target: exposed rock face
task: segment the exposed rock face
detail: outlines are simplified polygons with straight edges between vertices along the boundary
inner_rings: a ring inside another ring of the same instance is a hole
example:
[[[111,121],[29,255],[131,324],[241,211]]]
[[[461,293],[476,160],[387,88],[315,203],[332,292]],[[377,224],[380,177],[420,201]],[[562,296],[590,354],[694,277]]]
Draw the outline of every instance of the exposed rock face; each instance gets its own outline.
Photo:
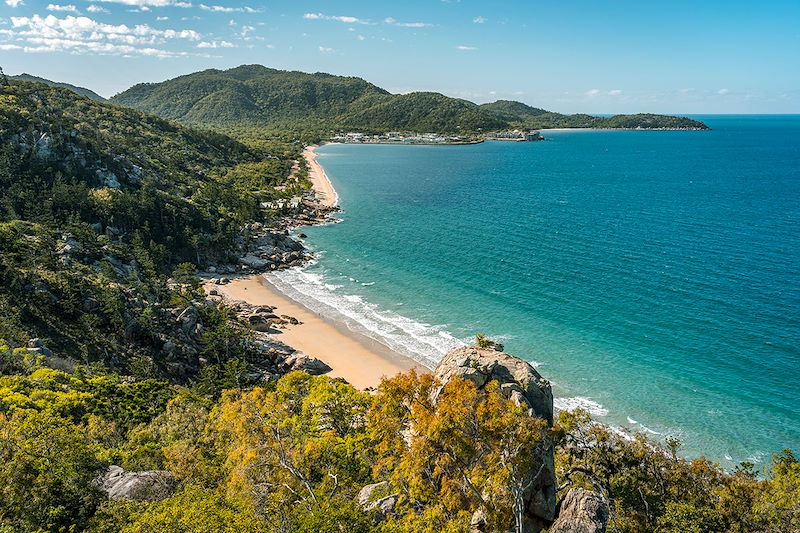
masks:
[[[373,497],[377,491],[379,493],[388,489],[389,485],[385,480],[379,483],[375,483],[366,486],[361,489],[356,496],[356,500],[361,507],[365,511],[369,513],[375,511],[375,517],[374,524],[377,525],[384,521],[394,510],[398,498],[397,494],[391,494],[382,498],[374,499]]]
[[[476,347],[466,347],[453,350],[447,353],[437,366],[434,374],[443,385],[455,376],[472,381],[480,389],[493,380],[498,381],[505,396],[520,405],[528,405],[530,415],[545,419],[551,426],[553,422],[553,399],[550,384],[529,363],[511,355],[491,349],[480,349]]]
[[[560,505],[558,518],[549,529],[550,533],[605,533],[609,517],[609,510],[605,501],[597,493],[578,488],[570,490],[564,498]]]
[[[120,467],[112,465],[97,481],[99,488],[112,500],[127,500],[145,502],[159,501],[171,496],[175,489],[175,480],[171,473],[166,471],[153,471],[127,472]]]
[[[376,511],[374,524],[376,525],[384,521],[393,512],[398,500],[398,494],[392,494],[373,501],[373,496],[376,492],[380,492],[388,488],[388,483],[384,481],[363,487],[359,492],[356,498],[359,505],[367,512]]]
[[[383,490],[388,487],[388,482],[384,481],[381,482],[364,486],[358,493],[356,498],[359,504],[363,507],[367,505],[370,501],[372,499],[372,495],[377,491]]]
[[[373,511],[377,512],[377,518],[376,522],[379,523],[385,520],[392,513],[393,513],[398,501],[398,494],[392,494],[376,501],[364,507],[364,510],[368,512]]]
[[[456,376],[473,382],[480,391],[491,381],[497,381],[504,396],[519,405],[526,407],[529,415],[546,420],[550,427],[553,422],[553,399],[550,384],[528,363],[516,357],[491,349],[480,349],[476,347],[463,347],[448,352],[440,362],[435,371],[436,377],[443,385]],[[534,463],[542,466],[542,471],[536,465],[536,470],[529,473],[534,482],[525,494],[526,512],[526,531],[538,532],[552,522],[555,517],[556,503],[556,484],[553,447],[551,442],[543,451],[530,451],[540,455]],[[442,389],[434,393],[434,402]]]

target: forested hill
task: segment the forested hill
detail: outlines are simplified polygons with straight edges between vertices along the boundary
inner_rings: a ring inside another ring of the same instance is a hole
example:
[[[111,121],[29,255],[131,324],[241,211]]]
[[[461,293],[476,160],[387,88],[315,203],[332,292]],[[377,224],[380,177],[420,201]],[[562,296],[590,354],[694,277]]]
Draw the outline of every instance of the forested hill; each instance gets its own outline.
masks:
[[[95,102],[66,89],[54,88],[38,83],[14,82],[0,87],[0,337],[19,346],[36,337],[47,339],[49,348],[77,359],[103,362],[113,368],[130,372],[133,361],[148,361],[156,375],[190,375],[198,370],[196,351],[190,359],[173,349],[167,358],[162,348],[169,339],[176,320],[165,312],[173,295],[164,281],[185,261],[200,266],[229,257],[246,223],[264,219],[258,203],[291,191],[278,192],[274,186],[284,182],[296,153],[272,154],[264,148],[248,147],[221,134],[200,132],[133,110]]]
[[[350,130],[382,132],[394,130],[428,132],[468,133],[510,128],[586,127],[599,128],[706,129],[704,124],[690,119],[659,115],[634,115],[605,118],[582,115],[565,115],[531,107],[520,102],[502,101],[481,105],[431,92],[419,92],[395,95],[359,78],[276,70],[257,65],[247,65],[223,71],[211,69],[183,76],[160,83],[139,84],[113,97],[112,102],[189,124],[222,127],[253,127],[284,131],[322,133],[341,130]]]
[[[84,97],[100,102],[105,102],[106,99],[89,89],[62,82],[58,82],[35,76],[25,73],[13,76],[8,76],[11,80],[43,83],[48,86],[68,89]]]

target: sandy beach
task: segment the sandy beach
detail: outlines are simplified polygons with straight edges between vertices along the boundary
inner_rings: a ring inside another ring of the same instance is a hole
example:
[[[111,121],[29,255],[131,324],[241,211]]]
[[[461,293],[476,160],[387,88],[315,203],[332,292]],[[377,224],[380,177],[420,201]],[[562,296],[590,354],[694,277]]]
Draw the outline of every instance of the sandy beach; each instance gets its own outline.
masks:
[[[349,330],[346,326],[324,318],[283,295],[259,274],[251,277],[232,280],[229,284],[214,287],[227,299],[245,301],[253,305],[266,305],[277,307],[275,314],[292,316],[302,322],[297,325],[289,326],[280,333],[274,334],[274,338],[306,354],[321,360],[333,369],[327,376],[343,378],[360,390],[378,386],[382,377],[390,377],[413,368],[421,372],[429,371],[409,358],[394,353],[389,348],[370,338]]]
[[[316,160],[315,148],[318,146],[309,146],[303,150],[303,155],[308,165],[309,173],[309,177],[317,197],[324,206],[330,207],[334,207],[338,205],[338,196],[325,172]]]
[[[378,386],[383,377],[390,377],[414,368],[421,372],[430,371],[407,357],[396,353],[386,346],[371,338],[351,330],[345,324],[323,317],[286,296],[259,274],[234,280],[224,285],[213,286],[227,301],[243,301],[255,306],[265,305],[275,307],[275,314],[295,317],[301,324],[287,326],[278,333],[271,334],[276,339],[301,352],[325,362],[332,370],[327,376],[343,378],[360,390]],[[316,160],[315,146],[304,149],[303,154],[309,168],[309,177],[317,197],[324,206],[335,207],[338,203],[338,196],[327,176]]]

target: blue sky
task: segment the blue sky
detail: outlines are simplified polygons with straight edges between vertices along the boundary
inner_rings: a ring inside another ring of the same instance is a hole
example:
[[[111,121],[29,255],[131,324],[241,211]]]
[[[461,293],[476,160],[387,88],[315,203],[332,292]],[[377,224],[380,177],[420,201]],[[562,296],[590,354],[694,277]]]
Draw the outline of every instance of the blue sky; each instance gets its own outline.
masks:
[[[277,68],[360,76],[393,92],[433,90],[479,102],[510,98],[560,112],[618,113],[647,111],[673,113],[800,113],[800,1],[715,1],[573,0],[507,2],[459,0],[407,0],[403,2],[347,1],[101,0],[90,2],[82,0],[0,0],[0,65],[10,74],[25,72],[89,87],[107,97],[141,81],[158,81],[206,68],[227,68],[250,62]]]

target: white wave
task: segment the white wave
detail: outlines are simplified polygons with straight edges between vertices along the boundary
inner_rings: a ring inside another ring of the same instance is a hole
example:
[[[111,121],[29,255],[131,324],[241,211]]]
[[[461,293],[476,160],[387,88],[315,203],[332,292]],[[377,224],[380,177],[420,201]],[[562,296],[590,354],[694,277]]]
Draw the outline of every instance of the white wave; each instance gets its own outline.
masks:
[[[604,425],[608,430],[620,437],[629,442],[635,440],[631,432],[623,428],[617,426],[609,425]]]
[[[763,452],[759,451],[752,454],[747,457],[747,461],[756,464],[762,463],[764,459],[767,454]]]
[[[632,425],[634,425],[638,424],[638,421],[635,420],[628,416],[627,419],[628,423]]]
[[[644,432],[649,433],[653,435],[661,435],[662,433],[656,431],[651,429],[646,426],[642,425],[640,425],[641,428]]]
[[[579,408],[587,411],[593,416],[608,416],[608,410],[598,403],[589,398],[581,397],[570,397],[568,398],[554,398],[554,407],[560,411],[571,411]]]
[[[410,357],[419,363],[432,369],[447,351],[466,344],[451,335],[441,326],[434,326],[418,322],[365,301],[358,295],[345,293],[339,290],[343,287],[324,282],[324,275],[299,267],[267,274],[266,278],[277,288],[289,297],[319,314],[344,323],[348,327],[377,341],[397,352]]]

